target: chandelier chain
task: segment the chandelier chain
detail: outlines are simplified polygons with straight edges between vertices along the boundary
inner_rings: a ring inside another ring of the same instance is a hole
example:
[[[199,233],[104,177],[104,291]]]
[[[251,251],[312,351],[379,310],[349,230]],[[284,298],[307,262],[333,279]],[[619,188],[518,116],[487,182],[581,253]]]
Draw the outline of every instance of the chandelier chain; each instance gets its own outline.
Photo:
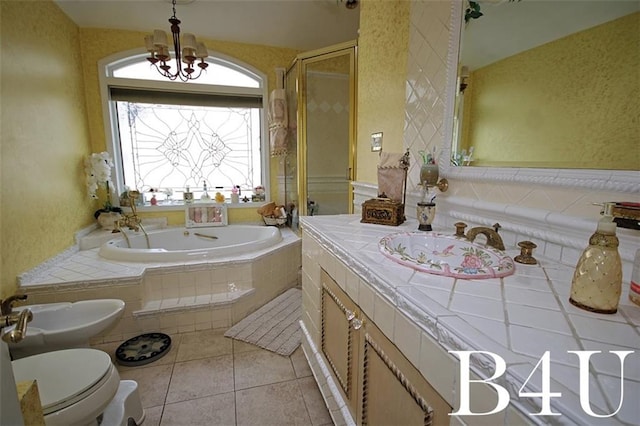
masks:
[[[167,35],[163,30],[154,30],[153,35],[149,35],[145,37],[146,48],[150,55],[147,59],[156,69],[160,74],[172,81],[178,79],[185,82],[199,78],[202,73],[209,66],[204,60],[209,56],[206,47],[203,43],[197,41],[194,35],[189,33],[184,33],[182,37],[182,44],[180,36],[181,31],[179,26],[181,22],[176,16],[176,0],[172,0],[172,8],[173,14],[169,20],[171,27],[171,40],[173,43],[173,52],[176,67],[175,71],[171,71],[171,57]],[[195,74],[194,64],[198,67],[199,71]],[[184,62],[185,67],[181,68]],[[200,62],[196,62],[199,58]]]

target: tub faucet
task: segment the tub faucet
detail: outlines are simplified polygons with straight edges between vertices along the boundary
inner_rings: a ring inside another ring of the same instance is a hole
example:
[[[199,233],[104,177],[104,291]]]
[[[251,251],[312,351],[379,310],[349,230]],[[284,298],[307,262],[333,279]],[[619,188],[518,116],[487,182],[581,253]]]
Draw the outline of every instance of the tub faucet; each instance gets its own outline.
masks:
[[[0,313],[3,315],[12,315],[12,310],[13,304],[16,300],[25,301],[29,297],[25,294],[16,294],[9,297],[5,299],[0,301]]]
[[[132,212],[131,214],[124,214],[122,218],[115,222],[115,232],[119,232],[123,226],[136,232],[140,230],[141,224],[141,219],[138,217],[136,207],[136,201],[140,196],[140,191],[128,191],[127,195],[129,199],[129,202]]]
[[[506,250],[502,239],[498,233],[498,230],[501,226],[497,223],[493,225],[493,228],[485,227],[475,227],[471,229],[467,232],[466,237],[469,241],[473,242],[478,234],[482,234],[486,237],[487,241],[487,245],[491,246],[499,250]]]

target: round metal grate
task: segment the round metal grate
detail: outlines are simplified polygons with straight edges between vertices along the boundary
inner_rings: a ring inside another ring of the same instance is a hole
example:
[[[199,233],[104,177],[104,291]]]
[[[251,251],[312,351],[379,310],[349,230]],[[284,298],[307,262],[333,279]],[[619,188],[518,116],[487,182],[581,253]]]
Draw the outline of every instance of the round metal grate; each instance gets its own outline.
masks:
[[[115,352],[116,362],[121,365],[126,366],[138,366],[147,364],[157,360],[164,356],[169,350],[171,346],[171,337],[162,333],[147,333],[131,338],[120,345]]]

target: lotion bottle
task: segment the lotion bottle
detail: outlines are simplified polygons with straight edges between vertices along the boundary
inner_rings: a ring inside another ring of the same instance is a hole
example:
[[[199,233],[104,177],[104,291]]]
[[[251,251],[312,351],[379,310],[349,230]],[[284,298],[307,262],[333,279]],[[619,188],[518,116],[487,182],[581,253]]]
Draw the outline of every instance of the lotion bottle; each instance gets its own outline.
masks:
[[[613,314],[617,312],[622,289],[622,268],[621,259],[618,251],[619,241],[616,235],[616,225],[611,214],[612,203],[606,203],[604,207],[603,216],[598,223],[596,231],[589,239],[589,244],[578,261],[573,277],[571,289],[570,302],[577,307],[596,313]]]

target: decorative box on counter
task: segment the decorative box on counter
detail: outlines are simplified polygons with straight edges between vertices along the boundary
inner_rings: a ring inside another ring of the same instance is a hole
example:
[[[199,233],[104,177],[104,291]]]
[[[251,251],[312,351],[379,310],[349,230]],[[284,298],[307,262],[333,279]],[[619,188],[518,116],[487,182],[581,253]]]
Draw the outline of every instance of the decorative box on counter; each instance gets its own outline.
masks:
[[[400,225],[405,221],[404,208],[404,203],[386,198],[376,198],[374,199],[370,199],[362,203],[362,223],[369,223],[396,226]]]

